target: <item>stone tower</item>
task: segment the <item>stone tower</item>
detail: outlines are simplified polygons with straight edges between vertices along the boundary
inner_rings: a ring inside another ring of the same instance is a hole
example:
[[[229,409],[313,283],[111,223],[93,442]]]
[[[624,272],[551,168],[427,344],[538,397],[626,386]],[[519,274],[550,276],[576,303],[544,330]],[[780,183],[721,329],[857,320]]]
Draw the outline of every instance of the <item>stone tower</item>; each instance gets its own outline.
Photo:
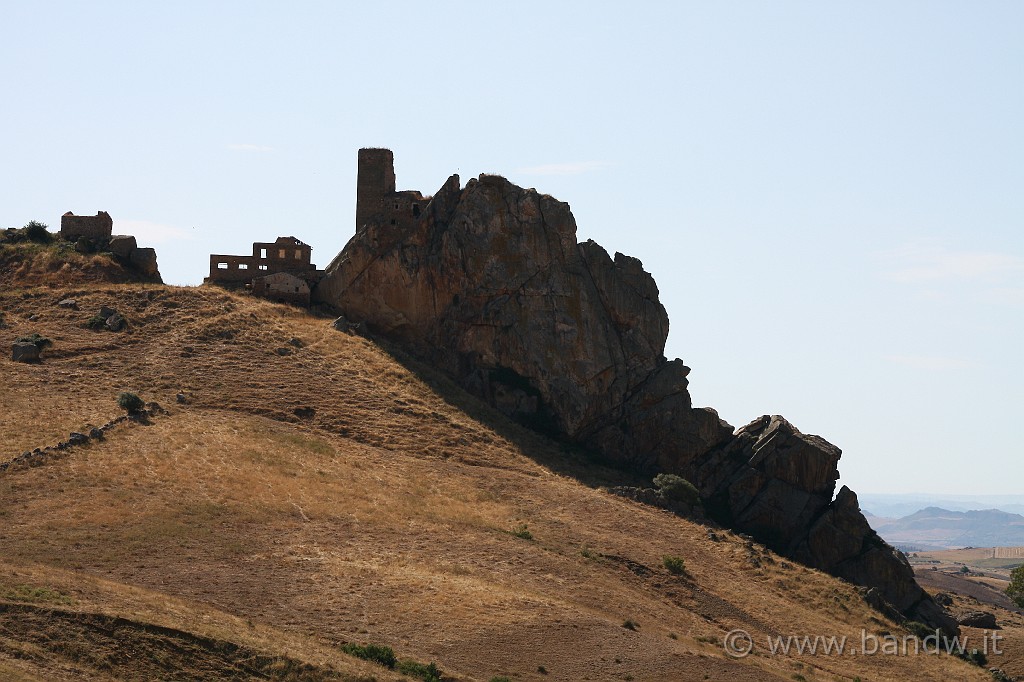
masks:
[[[358,153],[357,203],[356,212],[356,231],[368,222],[384,213],[384,200],[395,193],[396,183],[392,150],[387,149],[363,148]]]

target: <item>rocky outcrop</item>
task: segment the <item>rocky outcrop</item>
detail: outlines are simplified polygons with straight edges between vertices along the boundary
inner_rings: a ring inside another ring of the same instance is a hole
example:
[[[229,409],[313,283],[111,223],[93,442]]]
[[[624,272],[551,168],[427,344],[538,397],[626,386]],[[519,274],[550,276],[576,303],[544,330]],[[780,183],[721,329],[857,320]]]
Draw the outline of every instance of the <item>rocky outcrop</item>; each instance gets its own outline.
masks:
[[[412,224],[394,226],[383,220],[363,225],[328,270],[313,295],[340,308],[349,320],[364,323],[372,331],[401,341],[416,354],[442,368],[471,390],[521,422],[595,447],[619,463],[651,467],[661,457],[688,461],[729,438],[733,430],[712,411],[692,409],[687,388],[687,369],[680,361],[666,362],[663,353],[669,321],[653,279],[637,259],[617,253],[613,258],[595,242],[576,243],[576,224],[567,204],[486,174],[460,190],[458,177],[453,175]]]
[[[872,599],[903,616],[955,633],[957,623],[917,585],[909,562],[871,529],[860,509],[856,494],[844,485],[833,500],[841,450],[818,436],[804,434],[778,415],[761,417],[736,432],[734,439],[708,453],[690,473],[711,515],[724,524],[750,534],[779,553],[869,589]]]
[[[958,623],[964,626],[976,628],[992,630],[999,629],[996,617],[993,613],[984,611],[972,611],[961,614],[957,619]]]
[[[433,198],[414,192],[395,192],[390,152],[370,149],[374,172],[360,170],[358,215],[363,222],[313,292],[314,299],[340,308],[346,330],[353,323],[402,343],[407,350],[435,365],[506,414],[534,428],[589,447],[620,466],[679,474],[698,486],[708,515],[751,535],[780,553],[869,588],[872,599],[905,616],[954,632],[956,625],[917,585],[907,562],[870,530],[853,493],[844,487],[834,499],[841,451],[820,437],[803,434],[781,416],[763,416],[736,432],[711,409],[692,407],[685,364],[662,356],[670,324],[654,281],[637,259],[617,253],[613,257],[593,241],[577,243],[575,222],[567,204],[488,174],[462,187],[453,175]],[[650,492],[619,491],[638,500]]]

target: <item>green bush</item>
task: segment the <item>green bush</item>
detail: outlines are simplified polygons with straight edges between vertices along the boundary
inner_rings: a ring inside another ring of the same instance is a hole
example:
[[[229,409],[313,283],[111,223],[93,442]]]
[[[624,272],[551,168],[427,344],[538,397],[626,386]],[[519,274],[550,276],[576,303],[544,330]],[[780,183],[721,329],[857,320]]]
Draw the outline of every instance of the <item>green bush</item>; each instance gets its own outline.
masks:
[[[28,240],[39,243],[50,243],[52,236],[47,229],[47,225],[33,220],[24,226],[23,233]]]
[[[506,676],[495,676],[490,678],[489,682],[513,682],[510,678]]]
[[[1024,607],[1024,564],[1014,569],[1011,573],[1010,585],[1006,588],[1006,593],[1019,607]]]
[[[33,343],[40,351],[53,345],[52,340],[37,333],[35,333],[15,339],[17,343]]]
[[[528,530],[528,525],[524,523],[516,526],[512,529],[511,534],[516,537],[527,540],[533,540],[534,538],[533,534]]]
[[[410,660],[399,661],[396,667],[397,671],[405,675],[427,682],[441,682],[442,676],[442,671],[438,668],[434,662],[428,664],[424,664]]]
[[[665,556],[663,559],[663,563],[666,569],[673,575],[686,575],[685,563],[683,558],[676,556]]]
[[[130,392],[122,392],[118,394],[117,400],[117,404],[128,413],[132,414],[140,412],[144,407],[145,403],[138,395]]]
[[[923,639],[930,636],[934,637],[936,631],[923,623],[916,621],[908,621],[903,625],[911,634],[920,639]]]
[[[631,631],[635,631],[639,628],[639,624],[634,621],[630,619],[628,619],[623,622],[622,627]]]
[[[390,647],[372,644],[365,645],[360,645],[352,643],[348,643],[341,647],[342,651],[350,655],[379,664],[390,669],[394,669],[398,662],[394,652]]]
[[[653,482],[655,486],[666,499],[673,501],[680,501],[692,506],[700,503],[699,491],[687,480],[675,474],[666,474],[662,473],[654,477]]]

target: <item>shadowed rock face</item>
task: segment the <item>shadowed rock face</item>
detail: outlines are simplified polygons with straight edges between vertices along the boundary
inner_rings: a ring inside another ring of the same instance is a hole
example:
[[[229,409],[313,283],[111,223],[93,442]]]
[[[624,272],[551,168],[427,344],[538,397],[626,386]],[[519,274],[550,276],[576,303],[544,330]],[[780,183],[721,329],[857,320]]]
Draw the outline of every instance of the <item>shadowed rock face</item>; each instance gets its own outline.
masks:
[[[903,615],[954,631],[957,626],[915,583],[909,565],[868,527],[852,492],[844,488],[833,502],[840,450],[819,437],[803,434],[781,417],[762,417],[736,432],[710,408],[693,408],[687,388],[689,367],[663,357],[669,322],[654,280],[637,259],[616,253],[613,259],[595,242],[576,243],[576,224],[567,204],[486,174],[462,187],[454,175],[413,219],[369,218],[329,267],[313,298],[339,307],[347,318],[402,344],[511,417],[537,429],[588,446],[619,465],[681,474],[697,486],[712,516],[752,535],[780,553],[870,588]]]

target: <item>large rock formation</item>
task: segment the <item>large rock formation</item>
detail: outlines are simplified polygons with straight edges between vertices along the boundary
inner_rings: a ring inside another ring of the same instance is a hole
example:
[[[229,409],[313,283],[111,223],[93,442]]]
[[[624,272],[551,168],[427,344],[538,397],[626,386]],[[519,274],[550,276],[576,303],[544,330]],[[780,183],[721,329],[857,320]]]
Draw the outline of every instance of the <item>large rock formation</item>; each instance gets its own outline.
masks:
[[[461,187],[458,176],[452,176],[434,197],[395,191],[392,155],[388,150],[361,150],[357,233],[328,268],[313,297],[339,307],[350,320],[401,343],[510,416],[533,427],[590,447],[618,465],[679,474],[695,482],[713,515],[787,555],[878,591],[899,613],[953,630],[955,626],[915,583],[909,565],[869,529],[852,493],[845,488],[833,501],[840,450],[817,436],[806,436],[780,417],[763,417],[736,432],[711,409],[691,406],[685,365],[663,357],[669,322],[654,280],[637,259],[616,253],[613,259],[595,242],[576,243],[576,224],[567,204],[488,174]]]

